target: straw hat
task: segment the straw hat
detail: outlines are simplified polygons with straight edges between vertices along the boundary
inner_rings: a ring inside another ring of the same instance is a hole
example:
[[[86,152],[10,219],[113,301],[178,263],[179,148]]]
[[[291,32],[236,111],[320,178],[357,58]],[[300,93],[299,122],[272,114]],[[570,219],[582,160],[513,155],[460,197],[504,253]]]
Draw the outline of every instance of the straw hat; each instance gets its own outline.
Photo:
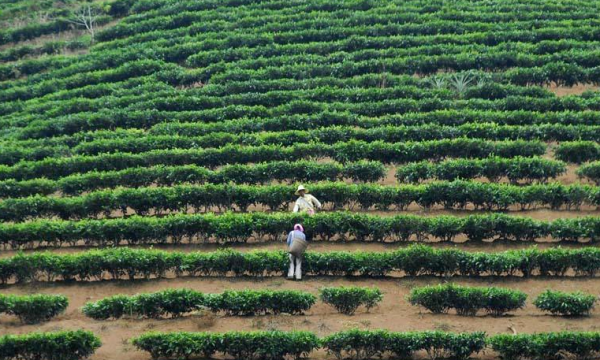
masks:
[[[306,189],[303,185],[299,185],[295,193],[295,195],[300,195],[299,192],[303,190],[306,192],[304,193],[309,193],[308,189]]]

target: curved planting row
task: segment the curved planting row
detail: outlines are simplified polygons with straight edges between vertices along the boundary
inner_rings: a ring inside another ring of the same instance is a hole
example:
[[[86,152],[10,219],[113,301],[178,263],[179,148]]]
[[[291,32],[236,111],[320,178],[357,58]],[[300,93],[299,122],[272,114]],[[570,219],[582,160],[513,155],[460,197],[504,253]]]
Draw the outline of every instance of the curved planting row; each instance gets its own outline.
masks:
[[[18,140],[0,142],[3,150],[0,163],[5,164],[13,164],[21,160],[40,160],[47,157],[81,154],[92,155],[109,152],[129,152],[136,153],[159,149],[219,147],[234,143],[254,146],[274,144],[293,146],[294,136],[309,138],[315,141],[327,143],[352,140],[395,142],[440,140],[465,137],[488,140],[536,140],[549,141],[600,140],[599,125],[574,125],[552,124],[520,125],[501,125],[484,120],[489,122],[469,123],[456,126],[432,124],[391,125],[386,122],[399,122],[398,117],[387,119],[364,119],[364,123],[359,123],[355,126],[337,124],[342,121],[344,115],[340,114],[328,124],[318,123],[318,115],[312,126],[323,125],[316,129],[278,129],[274,120],[269,126],[275,128],[267,130],[260,128],[268,124],[254,123],[254,128],[244,128],[246,120],[237,120],[234,124],[223,122],[213,124],[201,123],[165,123],[152,128],[148,133],[135,129],[112,131],[99,131],[92,133],[79,133],[74,135],[48,139]],[[303,121],[298,119],[296,123],[289,124],[293,127],[301,127]],[[288,124],[292,120],[280,120],[281,125]],[[352,122],[358,122],[357,117],[354,117]],[[244,131],[240,134],[235,132]]]
[[[365,160],[373,160],[385,163],[400,163],[417,161],[427,159],[440,159],[453,157],[484,158],[493,155],[502,157],[533,156],[545,154],[545,144],[539,142],[513,141],[494,142],[472,139],[454,139],[437,141],[393,144],[377,142],[369,143],[354,141],[332,145],[322,144],[300,144],[288,147],[274,145],[253,147],[229,146],[217,149],[195,150],[158,150],[140,154],[106,154],[94,156],[77,156],[61,159],[51,158],[35,162],[21,162],[13,166],[0,166],[0,180],[12,179],[21,180],[43,177],[53,179],[77,173],[85,173],[91,171],[105,171],[120,170],[132,167],[145,167],[157,165],[179,165],[194,164],[202,166],[213,167],[229,164],[258,163],[268,161],[295,161],[300,159],[329,157],[342,162]]]
[[[209,357],[217,353],[245,359],[278,359],[287,356],[297,359],[308,356],[313,350],[324,349],[338,359],[352,358],[361,360],[376,359],[389,355],[395,358],[419,358],[418,351],[426,352],[431,359],[448,358],[463,360],[488,349],[493,350],[499,358],[507,360],[534,359],[552,359],[567,356],[579,359],[593,358],[600,350],[600,332],[574,332],[568,331],[548,333],[509,335],[503,334],[488,336],[484,332],[463,333],[453,333],[438,331],[408,332],[393,332],[385,330],[358,330],[354,329],[335,333],[320,339],[313,333],[303,331],[283,332],[279,331],[269,332],[264,331],[215,333],[203,332],[194,333],[186,332],[161,333],[155,332],[145,334],[131,341],[138,349],[148,352],[155,358],[178,359],[191,355]]]
[[[286,210],[294,200],[293,196],[295,187],[290,185],[247,186],[243,185],[181,185],[170,187],[115,190],[104,190],[76,197],[48,197],[38,196],[0,201],[0,220],[19,222],[31,219],[59,217],[65,220],[74,219],[97,218],[102,215],[112,217],[114,211],[121,211],[124,217],[130,209],[139,215],[146,215],[151,212],[162,214],[169,212],[187,213],[192,208],[196,213],[212,211],[237,210],[245,212],[252,206],[259,206],[275,210]],[[395,209],[404,210],[413,203],[425,209],[441,206],[447,209],[463,209],[470,205],[476,209],[506,210],[513,206],[523,209],[546,207],[554,209],[565,208],[578,208],[582,205],[600,206],[600,191],[597,187],[586,185],[563,185],[559,184],[522,186],[490,183],[456,181],[412,185],[388,186],[367,184],[353,185],[342,183],[324,183],[312,185],[310,189],[327,208],[338,209],[359,207],[365,210],[372,208],[383,210]]]
[[[80,155],[95,155],[109,153],[140,153],[163,149],[218,148],[230,145],[242,145],[251,146],[272,145],[291,146],[297,143],[299,138],[311,139],[311,141],[328,144],[353,140],[369,142],[382,141],[388,143],[415,141],[427,141],[462,138],[489,140],[527,140],[560,141],[583,140],[600,141],[600,126],[584,126],[552,125],[540,128],[536,126],[501,126],[486,124],[477,126],[470,124],[457,127],[431,125],[411,126],[388,126],[365,129],[359,129],[352,127],[339,127],[335,126],[312,130],[290,130],[279,132],[231,134],[223,132],[187,137],[168,135],[157,135],[135,134],[127,137],[117,133],[113,138],[106,136],[100,139],[82,142],[71,148],[62,145],[54,146],[47,144],[30,145],[28,141],[1,144],[0,164],[12,165],[24,160],[30,161],[43,159],[47,157],[58,157]]]
[[[84,192],[106,188],[127,187],[136,188],[154,185],[163,186],[170,186],[182,184],[226,183],[245,184],[263,184],[275,181],[299,181],[303,182],[332,181],[344,179],[351,179],[358,182],[370,182],[377,181],[384,177],[386,169],[382,163],[369,161],[349,162],[344,164],[334,163],[319,163],[301,160],[292,162],[284,161],[279,161],[247,165],[226,165],[217,170],[213,170],[193,165],[171,166],[136,167],[115,171],[93,171],[82,174],[70,175],[57,180],[41,179],[26,180],[22,181],[8,180],[0,181],[0,198],[16,198],[37,195],[49,195],[59,192],[65,195],[77,195]]]
[[[376,277],[393,275],[418,276],[424,275],[443,276],[459,275],[464,276],[565,276],[569,273],[579,276],[593,276],[600,271],[600,248],[572,249],[557,248],[542,250],[534,248],[494,253],[468,252],[456,249],[436,249],[425,246],[412,246],[407,248],[384,252],[333,252],[323,253],[307,252],[302,270],[308,275],[331,276],[359,276]],[[0,283],[65,280],[92,281],[106,278],[121,279],[149,278],[171,276],[282,276],[287,270],[289,260],[286,251],[260,251],[243,253],[234,251],[200,252],[183,253],[152,250],[112,249],[108,250],[96,250],[70,255],[60,255],[49,253],[23,254],[0,259]]]
[[[87,358],[93,354],[101,345],[100,339],[91,332],[79,330],[80,331],[67,331],[36,333],[32,333],[21,335],[8,335],[0,336],[0,358],[4,360],[35,359],[47,359],[78,360]]]
[[[56,118],[49,122],[38,123],[32,118],[22,124],[31,126],[15,134],[17,139],[22,138],[32,141],[48,141],[50,137],[63,135],[66,145],[73,146],[91,136],[85,131],[101,131],[107,128],[145,129],[149,127],[149,133],[155,135],[200,136],[217,132],[230,132],[228,133],[297,130],[305,130],[333,126],[351,126],[365,128],[388,126],[415,126],[419,125],[474,126],[473,130],[462,129],[475,134],[478,126],[483,126],[482,132],[494,132],[497,127],[501,133],[503,125],[537,125],[538,132],[553,133],[553,126],[574,125],[597,125],[600,121],[600,113],[595,111],[534,112],[516,109],[509,111],[463,109],[459,110],[441,110],[422,113],[393,114],[375,118],[346,112],[323,111],[315,114],[292,114],[284,116],[270,113],[266,108],[230,106],[220,109],[219,113],[209,110],[175,112],[144,109],[140,110],[105,109],[94,112],[85,112]],[[381,75],[377,75],[373,82],[380,81]],[[80,139],[73,144],[72,136]],[[164,118],[170,118],[169,122],[164,122]]]
[[[68,306],[69,302],[65,296],[59,295],[29,295],[25,296],[11,295],[4,295],[0,294],[0,313],[4,313],[17,316],[23,323],[32,324],[50,320],[52,318],[64,312]]]
[[[182,184],[226,183],[243,184],[267,184],[273,181],[292,181],[311,182],[350,179],[360,182],[374,182],[384,178],[386,169],[383,164],[373,161],[350,162],[345,164],[331,163],[318,163],[302,160],[293,162],[279,161],[247,165],[226,165],[217,170],[212,170],[194,165],[171,166],[137,167],[114,171],[94,171],[66,176],[57,180],[39,179],[17,181],[12,179],[0,181],[0,198],[16,198],[34,195],[48,195],[59,192],[65,195],[76,195],[81,193],[105,188],[126,187],[170,186]],[[563,173],[564,163],[535,157],[531,158],[516,157],[512,159],[495,158],[452,160],[446,160],[436,165],[428,162],[412,163],[398,168],[396,175],[399,181],[417,182],[424,179],[433,178],[448,180],[486,177],[494,182],[503,177],[515,182],[520,180],[544,182]],[[584,173],[591,179],[595,179],[595,164],[580,168],[581,177]],[[282,199],[282,204],[288,199]]]
[[[463,243],[456,237],[463,236],[472,242],[510,241],[531,242],[548,237],[558,242],[593,243],[600,237],[600,218],[588,217],[542,221],[529,218],[499,214],[473,215],[463,217],[447,216],[426,217],[414,215],[379,216],[339,212],[335,213],[321,213],[310,217],[297,214],[269,214],[259,213],[237,214],[174,215],[159,218],[134,216],[123,219],[74,221],[44,220],[14,224],[0,224],[0,244],[7,248],[32,248],[38,246],[59,247],[65,245],[76,246],[82,241],[85,246],[113,246],[126,245],[179,243],[214,243],[225,244],[272,241],[282,241],[295,223],[302,223],[315,241],[405,242],[412,241],[434,241]]]

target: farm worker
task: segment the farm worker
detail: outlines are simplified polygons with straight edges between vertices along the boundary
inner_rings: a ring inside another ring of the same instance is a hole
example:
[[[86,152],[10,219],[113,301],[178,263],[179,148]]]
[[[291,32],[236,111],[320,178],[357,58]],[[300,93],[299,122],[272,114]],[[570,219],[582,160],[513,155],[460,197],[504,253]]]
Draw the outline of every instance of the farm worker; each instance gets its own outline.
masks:
[[[306,249],[308,245],[308,241],[304,233],[304,227],[300,224],[294,224],[294,230],[289,233],[287,238],[287,242],[290,264],[288,273],[287,278],[290,279],[296,278],[297,280],[301,280],[301,268],[303,256]]]
[[[298,195],[300,197],[296,201],[293,210],[294,213],[301,212],[305,212],[310,215],[314,215],[316,209],[320,209],[322,206],[320,202],[313,196],[307,193],[310,192],[303,185],[299,185],[294,195]]]

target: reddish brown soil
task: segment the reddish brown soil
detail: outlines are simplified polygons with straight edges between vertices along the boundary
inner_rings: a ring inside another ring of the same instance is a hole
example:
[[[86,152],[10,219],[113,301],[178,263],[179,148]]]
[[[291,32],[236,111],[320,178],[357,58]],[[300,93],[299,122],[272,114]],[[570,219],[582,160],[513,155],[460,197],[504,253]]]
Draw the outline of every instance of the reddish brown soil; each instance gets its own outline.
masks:
[[[405,298],[412,287],[438,283],[444,280],[423,278],[413,279],[380,279],[308,278],[299,283],[277,278],[259,280],[241,279],[207,279],[187,278],[176,279],[128,282],[109,282],[85,284],[50,284],[14,286],[3,289],[2,293],[27,294],[33,293],[62,294],[69,296],[70,306],[66,313],[45,324],[25,327],[12,317],[0,316],[0,333],[24,333],[32,331],[49,331],[63,329],[89,329],[101,337],[103,345],[91,359],[96,360],[110,360],[126,357],[131,360],[151,359],[147,354],[136,350],[126,341],[147,331],[213,331],[273,329],[290,330],[294,329],[309,330],[322,336],[340,330],[354,328],[383,328],[398,331],[439,329],[449,331],[471,331],[482,330],[491,334],[512,332],[511,328],[520,333],[567,330],[599,330],[599,312],[587,318],[565,318],[546,315],[536,309],[531,303],[539,293],[548,288],[569,291],[580,290],[595,294],[600,292],[600,279],[508,279],[504,280],[482,279],[454,279],[457,283],[475,286],[502,286],[522,290],[529,295],[527,307],[509,316],[497,318],[482,315],[475,317],[463,317],[453,314],[435,315],[408,304]],[[369,313],[360,310],[353,316],[340,315],[326,305],[318,303],[304,316],[277,316],[231,317],[208,314],[197,314],[178,319],[151,320],[125,319],[113,321],[94,321],[83,316],[78,309],[88,301],[95,301],[114,294],[132,294],[157,291],[168,288],[190,288],[209,293],[221,292],[227,289],[298,289],[316,294],[320,287],[334,285],[376,286],[384,292],[384,302]],[[323,354],[314,354],[313,358],[321,358]]]
[[[579,95],[588,90],[597,90],[600,88],[592,84],[579,84],[573,87],[559,86],[553,85],[547,88],[551,91],[556,95],[560,97],[570,95]]]

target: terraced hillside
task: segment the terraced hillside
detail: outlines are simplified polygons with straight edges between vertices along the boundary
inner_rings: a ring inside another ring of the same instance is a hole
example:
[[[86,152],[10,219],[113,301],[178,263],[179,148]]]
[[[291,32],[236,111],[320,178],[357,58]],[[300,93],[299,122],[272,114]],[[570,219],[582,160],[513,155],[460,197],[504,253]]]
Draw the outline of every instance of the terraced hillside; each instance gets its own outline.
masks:
[[[565,353],[583,357],[600,353],[599,315],[590,307],[600,293],[600,94],[600,1],[426,0],[160,0],[58,1],[0,0],[0,225],[0,359],[16,359],[36,343],[58,344],[65,358],[117,359],[184,358],[190,355],[271,359],[304,355],[314,359],[389,356],[547,359]],[[304,263],[303,281],[285,281],[288,263],[285,238],[295,223],[302,223],[313,240]],[[324,205],[315,216],[292,213],[296,186],[303,183]],[[336,312],[335,295],[371,296],[352,316]],[[512,346],[514,340],[539,344],[526,351]],[[424,286],[448,282],[466,286],[449,289]],[[189,331],[197,334],[145,334],[152,331]],[[298,331],[287,333],[223,333],[230,331]],[[333,289],[342,286],[370,287],[381,291]],[[580,291],[592,295],[545,293],[550,288],[567,293]],[[9,337],[38,331],[57,334]],[[554,307],[569,302],[569,310]],[[374,332],[344,332],[356,328]]]

